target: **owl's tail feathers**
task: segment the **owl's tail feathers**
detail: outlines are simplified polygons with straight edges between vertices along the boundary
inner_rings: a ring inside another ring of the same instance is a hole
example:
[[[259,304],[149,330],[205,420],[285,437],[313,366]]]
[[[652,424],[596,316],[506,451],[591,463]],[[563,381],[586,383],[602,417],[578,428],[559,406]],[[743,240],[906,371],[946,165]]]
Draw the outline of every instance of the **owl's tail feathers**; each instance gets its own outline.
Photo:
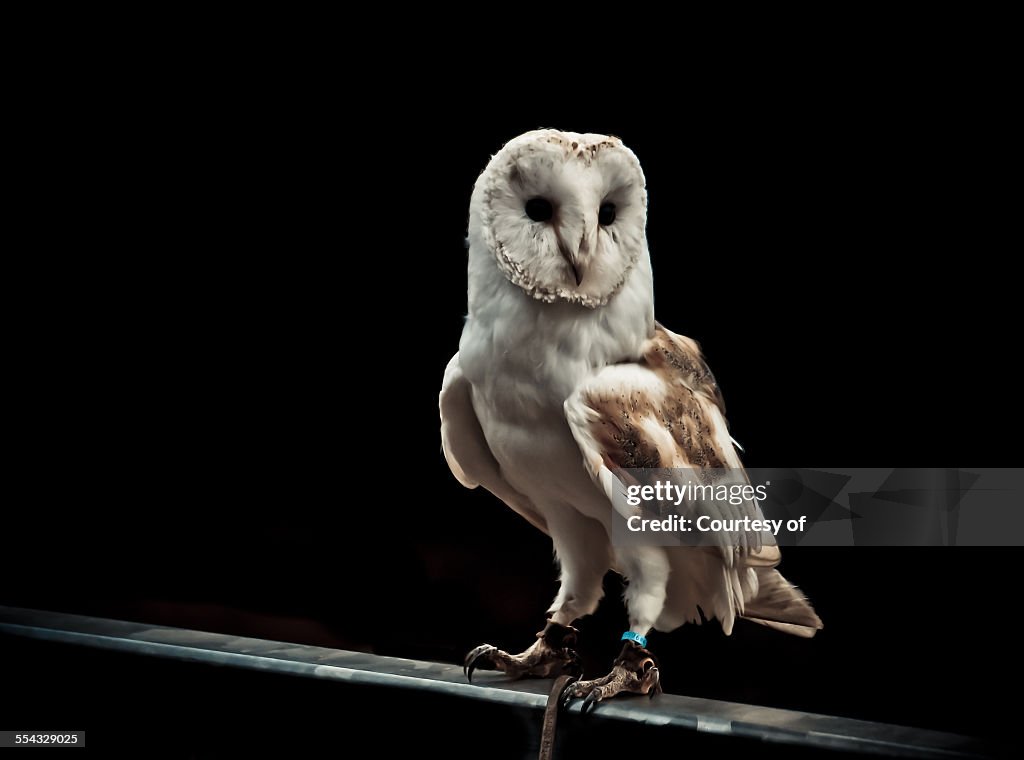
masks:
[[[767,568],[756,568],[759,583],[757,596],[744,605],[742,616],[752,621],[783,632],[810,639],[824,624],[814,611],[806,597],[776,570]]]

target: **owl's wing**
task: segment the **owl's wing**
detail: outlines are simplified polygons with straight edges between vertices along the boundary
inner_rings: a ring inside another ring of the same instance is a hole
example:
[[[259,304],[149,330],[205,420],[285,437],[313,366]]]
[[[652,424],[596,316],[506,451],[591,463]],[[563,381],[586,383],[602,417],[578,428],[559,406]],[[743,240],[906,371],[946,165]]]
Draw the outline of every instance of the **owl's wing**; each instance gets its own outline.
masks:
[[[442,449],[447,462],[456,479],[464,486],[471,489],[481,485],[496,496],[541,531],[548,533],[545,519],[527,498],[509,485],[501,475],[500,468],[489,447],[472,404],[472,389],[459,364],[459,354],[455,353],[447,366],[439,398],[441,425]]]
[[[566,417],[590,475],[615,504],[614,491],[623,487],[612,470],[636,468],[729,468],[746,477],[725,423],[723,399],[695,341],[673,333],[658,324],[653,335],[645,344],[639,361],[607,366],[582,383],[565,404]],[[772,567],[781,559],[777,546],[752,540],[748,533],[711,534],[726,565]],[[735,506],[727,500],[704,500],[696,503],[696,517],[705,514],[712,518],[761,517],[752,499]]]

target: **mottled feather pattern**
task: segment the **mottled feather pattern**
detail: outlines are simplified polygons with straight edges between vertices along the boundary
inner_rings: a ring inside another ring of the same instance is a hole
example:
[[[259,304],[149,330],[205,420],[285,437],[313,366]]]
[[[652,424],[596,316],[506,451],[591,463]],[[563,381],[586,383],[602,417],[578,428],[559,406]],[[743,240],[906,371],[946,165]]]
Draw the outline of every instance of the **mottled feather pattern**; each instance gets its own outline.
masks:
[[[656,322],[655,333],[650,342],[644,349],[643,360],[650,368],[661,375],[666,382],[672,384],[681,383],[694,392],[702,394],[707,400],[715,404],[723,415],[726,413],[725,403],[714,376],[707,364],[696,341],[671,332]]]
[[[694,468],[742,466],[728,433],[721,394],[696,342],[656,324],[652,337],[644,343],[639,361],[604,368],[585,384],[566,402],[566,414],[592,477],[601,485],[609,500],[613,500],[618,468]],[[670,629],[687,622],[700,623],[699,607],[721,622],[726,633],[731,633],[736,617],[747,617],[779,630],[801,636],[811,636],[822,624],[802,595],[773,569],[782,558],[777,546],[725,542],[717,548],[677,548],[669,552],[672,568],[667,591],[668,601],[656,627]],[[768,602],[758,597],[762,587],[773,590],[773,598]],[[754,505],[747,505],[733,513],[722,517],[742,517]],[[761,612],[771,610],[777,619],[763,620]]]
[[[608,468],[711,467],[739,466],[739,462],[728,438],[723,414],[724,404],[714,379],[694,341],[670,332],[658,324],[651,339],[645,343],[640,361],[634,366],[651,371],[657,381],[652,391],[630,387],[625,383],[592,383],[582,392],[579,402],[595,412],[588,424],[592,437],[602,452],[602,460]]]

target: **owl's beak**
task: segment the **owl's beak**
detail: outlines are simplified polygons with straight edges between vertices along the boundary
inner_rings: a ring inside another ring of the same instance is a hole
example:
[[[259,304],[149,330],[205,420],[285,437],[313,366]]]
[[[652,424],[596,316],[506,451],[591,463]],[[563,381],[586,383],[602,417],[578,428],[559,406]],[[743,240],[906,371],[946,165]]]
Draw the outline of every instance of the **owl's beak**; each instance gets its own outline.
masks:
[[[573,248],[566,244],[563,235],[557,226],[555,230],[558,248],[560,253],[567,263],[574,277],[577,287],[581,285],[584,272],[580,258],[580,249],[573,250]]]

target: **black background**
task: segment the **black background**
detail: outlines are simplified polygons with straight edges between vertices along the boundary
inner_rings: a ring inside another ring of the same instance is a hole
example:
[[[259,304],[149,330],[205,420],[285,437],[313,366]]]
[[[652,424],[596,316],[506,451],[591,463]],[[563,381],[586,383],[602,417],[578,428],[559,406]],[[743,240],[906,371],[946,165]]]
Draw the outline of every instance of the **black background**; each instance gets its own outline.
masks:
[[[764,82],[704,99],[687,90],[665,93],[681,110],[659,113],[656,101],[546,110],[468,97],[423,110],[396,92],[338,115],[338,101],[292,81],[210,86],[165,103],[146,101],[114,129],[102,104],[89,112],[102,127],[51,148],[58,181],[46,190],[69,210],[59,222],[80,240],[81,255],[27,279],[33,331],[15,330],[25,353],[9,370],[20,384],[14,402],[28,417],[10,465],[26,481],[6,519],[11,550],[0,555],[0,601],[448,661],[482,640],[516,651],[529,644],[557,587],[548,541],[487,494],[458,487],[440,455],[436,399],[444,366],[457,347],[465,306],[465,223],[472,181],[505,140],[538,125],[617,134],[638,154],[649,182],[649,230],[659,320],[701,342],[725,396],[731,427],[750,466],[1011,466],[1017,455],[1005,432],[1016,428],[1007,355],[1016,345],[1017,291],[999,261],[1012,252],[995,227],[1009,206],[992,180],[1002,172],[987,138],[999,121],[969,87],[927,86],[911,77],[867,85]],[[826,625],[817,639],[802,641],[743,624],[727,639],[715,623],[651,637],[669,691],[991,735],[1006,710],[985,683],[1013,668],[1006,611],[1016,606],[1019,549],[803,549],[786,551],[781,570],[809,594]],[[602,611],[582,623],[584,656],[591,675],[607,669],[625,622],[618,581],[609,576]]]

